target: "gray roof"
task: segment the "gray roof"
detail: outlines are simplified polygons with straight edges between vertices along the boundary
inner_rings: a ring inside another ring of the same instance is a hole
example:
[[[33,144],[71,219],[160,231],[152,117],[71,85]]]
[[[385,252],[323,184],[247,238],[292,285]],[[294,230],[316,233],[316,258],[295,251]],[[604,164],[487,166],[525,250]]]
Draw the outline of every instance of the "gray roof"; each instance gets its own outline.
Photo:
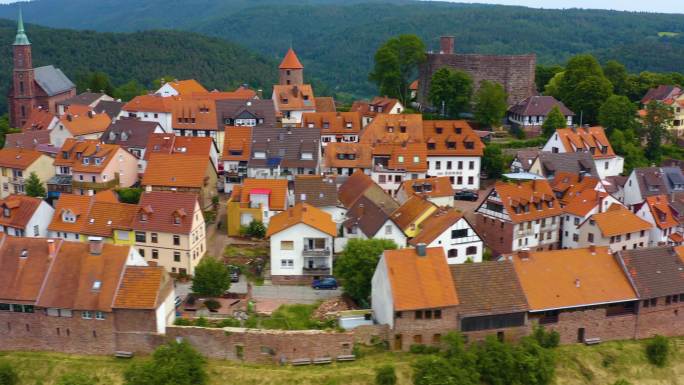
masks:
[[[12,148],[35,149],[40,144],[49,144],[50,142],[49,131],[45,130],[34,130],[32,131],[23,131],[25,132],[7,134],[6,137],[4,148]]]
[[[676,167],[647,167],[643,168],[637,168],[633,170],[636,175],[642,197],[683,192],[684,192],[684,177],[680,168]]]
[[[684,293],[684,262],[676,253],[672,247],[660,247],[658,248],[653,248],[619,251],[617,254],[618,259],[622,264],[638,294],[639,298],[652,298]]]
[[[558,106],[561,112],[565,116],[572,116],[576,115],[560,101],[556,100],[553,96],[530,96],[509,108],[509,112],[523,116],[547,116],[553,108],[554,106]]]
[[[549,152],[539,152],[539,160],[541,164],[542,172],[545,176],[550,176],[560,172],[569,172],[574,174],[578,174],[581,172],[594,177],[598,177],[594,161],[590,152],[553,153]]]
[[[317,168],[319,160],[320,146],[320,129],[314,128],[279,128],[271,126],[262,126],[253,130],[252,139],[252,153],[248,165],[249,167],[264,168],[274,168],[279,165],[282,168]],[[265,159],[255,159],[253,155],[257,152],[265,152],[266,156]],[[312,153],[312,159],[302,159],[302,153]]]
[[[129,148],[143,149],[147,146],[150,136],[159,125],[157,122],[149,122],[131,118],[122,118],[110,124],[102,135],[100,139],[103,143],[110,144],[117,144],[128,150]]]
[[[216,100],[217,119],[220,127],[222,127],[227,119],[234,119],[239,118],[246,119],[248,118],[263,119],[263,124],[268,125],[272,125],[276,123],[276,114],[274,102],[270,99],[257,99],[241,100],[228,99],[224,100]]]
[[[112,119],[118,116],[122,108],[125,104],[124,102],[114,101],[108,101],[104,100],[106,101],[101,101],[95,106],[94,110],[97,114],[104,112]]]
[[[103,93],[83,92],[73,97],[60,102],[58,104],[66,106],[74,104],[79,105],[89,105],[96,101],[102,97],[107,95]]]
[[[60,69],[50,65],[46,66],[40,67],[34,69],[35,80],[41,88],[45,91],[48,96],[52,96],[63,93],[75,88],[74,84]]]
[[[531,167],[541,151],[540,149],[525,149],[517,151],[515,157],[521,163],[523,171],[528,171]]]
[[[316,207],[324,207],[335,206],[338,204],[337,193],[337,188],[334,180],[333,179],[320,176],[297,176],[294,181],[294,185],[295,203],[307,203]]]

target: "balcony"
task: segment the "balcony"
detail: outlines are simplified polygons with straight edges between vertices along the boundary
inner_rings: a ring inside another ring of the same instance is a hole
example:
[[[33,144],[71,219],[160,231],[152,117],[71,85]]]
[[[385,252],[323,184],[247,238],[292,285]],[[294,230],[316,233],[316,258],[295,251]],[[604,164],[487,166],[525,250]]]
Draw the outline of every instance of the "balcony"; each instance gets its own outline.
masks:
[[[326,257],[331,255],[331,251],[330,248],[326,247],[321,249],[322,248],[312,248],[304,247],[303,252],[302,250],[302,255],[306,257]]]
[[[303,274],[306,275],[331,275],[331,270],[329,266],[318,266],[314,265],[313,267],[304,267],[303,270]]]
[[[530,236],[535,234],[535,233],[534,229],[524,229],[520,230],[520,229],[516,231],[517,236]]]
[[[16,185],[24,185],[25,181],[26,180],[22,177],[17,177],[13,176],[8,178],[10,183]]]
[[[111,180],[104,182],[90,182],[84,181],[72,180],[72,188],[74,189],[93,190],[97,191],[111,189],[119,186],[119,176],[117,173],[116,176]]]

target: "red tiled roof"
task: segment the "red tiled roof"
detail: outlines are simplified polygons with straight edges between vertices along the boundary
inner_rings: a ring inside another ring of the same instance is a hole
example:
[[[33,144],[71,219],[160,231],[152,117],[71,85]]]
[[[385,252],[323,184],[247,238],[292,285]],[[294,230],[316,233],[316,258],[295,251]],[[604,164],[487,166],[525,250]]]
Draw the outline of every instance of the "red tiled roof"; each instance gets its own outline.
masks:
[[[409,243],[414,246],[420,243],[424,243],[428,245],[436,239],[453,225],[462,219],[467,221],[459,210],[452,208],[445,208],[438,210],[434,213],[420,225],[420,231],[417,236],[410,240]]]
[[[51,257],[48,253],[48,244],[46,239],[36,238],[12,237],[0,233],[0,300],[18,302],[33,302],[37,299],[44,280],[52,261]],[[54,240],[56,250],[62,242],[61,240]],[[27,258],[21,258],[22,251],[26,254]]]
[[[561,215],[562,211],[547,180],[534,180],[530,181],[517,183],[509,183],[498,181],[494,187],[502,202],[513,223],[518,223],[524,222]],[[536,204],[540,204],[540,208],[536,208]]]
[[[409,196],[413,194],[428,198],[447,197],[454,197],[454,190],[449,177],[443,176],[445,177],[439,177],[405,180],[402,184],[401,189],[403,189]],[[420,190],[417,193],[416,190]]]
[[[206,174],[210,161],[208,156],[190,155],[175,153],[173,154],[152,154],[149,159],[141,185],[146,186],[186,187],[193,188],[201,188],[205,186]]]
[[[302,69],[304,68],[297,56],[292,48],[289,48],[287,52],[279,66],[279,69]]]
[[[222,160],[227,161],[248,161],[251,153],[252,129],[251,127],[243,126],[236,127],[232,126],[226,126],[224,136],[224,145],[222,155]]]
[[[669,203],[667,195],[657,195],[655,196],[650,196],[646,198],[646,203],[647,203],[658,228],[663,229],[674,227],[679,225],[676,215]]]
[[[418,114],[378,114],[375,119],[362,130],[360,138],[360,142],[367,143],[373,145],[379,144],[400,143],[411,140],[422,143],[424,136],[422,115]]]
[[[33,216],[35,212],[43,201],[42,199],[21,195],[11,195],[0,201],[0,225],[24,229]],[[6,207],[9,211],[7,216],[5,216],[4,210]]]
[[[196,93],[204,93],[208,92],[199,82],[193,79],[184,80],[174,81],[166,83],[174,89],[181,95],[188,95]]]
[[[25,124],[21,127],[22,131],[48,130],[53,122],[56,118],[54,114],[50,113],[48,110],[40,108],[35,108],[30,111]]]
[[[337,230],[336,225],[330,214],[306,203],[299,203],[293,207],[274,216],[270,219],[267,233],[267,237],[271,236],[295,225],[301,223],[316,229],[333,237],[337,234]]]
[[[637,232],[644,230],[649,230],[652,226],[650,223],[640,218],[625,207],[618,204],[612,204],[606,212],[592,215],[591,219],[593,219],[604,237],[608,237],[618,235]]]
[[[243,181],[241,188],[240,202],[250,202],[250,194],[254,190],[265,189],[270,190],[269,205],[271,210],[280,211],[286,210],[287,204],[288,181],[283,179],[258,179],[248,178]]]
[[[464,120],[445,121],[435,120],[429,121],[424,119],[423,124],[423,137],[427,145],[427,151],[429,156],[482,156],[485,147],[479,136],[475,133],[470,125]]]
[[[315,110],[316,108],[314,92],[310,84],[301,84],[297,85],[274,85],[273,90],[274,100],[280,111],[301,110]]]
[[[163,97],[159,95],[143,95],[141,96],[137,96],[123,106],[122,111],[138,112],[148,112],[171,113],[174,97]]]
[[[163,298],[158,297],[162,287],[170,280],[163,267],[153,266],[127,266],[115,296],[113,308],[140,309],[155,309]]]
[[[209,137],[177,136],[171,133],[154,133],[149,136],[144,159],[148,161],[153,154],[174,154],[196,156],[204,156],[208,159],[211,153],[211,148],[213,145],[213,139]]]
[[[190,234],[192,230],[193,219],[198,201],[197,194],[179,192],[159,191],[143,192],[136,210],[132,226],[134,230],[163,232],[179,234]],[[176,217],[180,218],[180,223],[176,224]],[[143,212],[146,217],[143,221]]]
[[[67,115],[60,117],[60,124],[66,128],[73,136],[79,136],[99,133],[103,133],[111,123],[111,119],[105,112],[98,114],[90,111],[82,115],[68,113]],[[72,108],[77,106],[75,104]]]
[[[556,131],[567,152],[576,152],[577,147],[578,148],[588,151],[592,148],[596,149],[592,155],[596,159],[615,157],[615,153],[606,135],[603,127],[596,126],[587,128],[569,128],[557,129]],[[599,149],[606,147],[605,154]]]
[[[42,154],[41,152],[19,148],[5,148],[0,150],[0,166],[3,167],[21,169],[23,170],[27,168],[37,160]]]
[[[344,135],[358,134],[361,129],[361,118],[358,112],[317,112],[313,113],[303,113],[301,127],[313,127],[321,129],[321,135],[331,135],[333,134]]]

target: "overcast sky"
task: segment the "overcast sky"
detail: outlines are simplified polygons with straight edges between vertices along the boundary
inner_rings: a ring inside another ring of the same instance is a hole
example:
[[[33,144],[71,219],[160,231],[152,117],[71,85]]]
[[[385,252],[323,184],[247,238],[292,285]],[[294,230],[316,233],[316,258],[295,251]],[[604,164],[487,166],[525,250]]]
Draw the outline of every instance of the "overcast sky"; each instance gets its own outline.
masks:
[[[670,13],[684,13],[684,3],[680,0],[651,0],[647,1],[641,0],[496,0],[492,1],[486,0],[475,1],[461,0],[453,0],[453,2],[482,3],[512,5],[520,5],[538,8],[590,8],[635,11],[661,12]]]

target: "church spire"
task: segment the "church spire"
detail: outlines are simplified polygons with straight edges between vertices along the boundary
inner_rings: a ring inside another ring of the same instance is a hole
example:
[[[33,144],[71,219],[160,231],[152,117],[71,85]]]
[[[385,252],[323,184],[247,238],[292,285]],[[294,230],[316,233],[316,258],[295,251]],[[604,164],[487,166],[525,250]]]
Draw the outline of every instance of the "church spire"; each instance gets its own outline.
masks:
[[[30,45],[30,42],[25,32],[21,8],[19,8],[18,21],[17,33],[15,38],[14,45]]]

